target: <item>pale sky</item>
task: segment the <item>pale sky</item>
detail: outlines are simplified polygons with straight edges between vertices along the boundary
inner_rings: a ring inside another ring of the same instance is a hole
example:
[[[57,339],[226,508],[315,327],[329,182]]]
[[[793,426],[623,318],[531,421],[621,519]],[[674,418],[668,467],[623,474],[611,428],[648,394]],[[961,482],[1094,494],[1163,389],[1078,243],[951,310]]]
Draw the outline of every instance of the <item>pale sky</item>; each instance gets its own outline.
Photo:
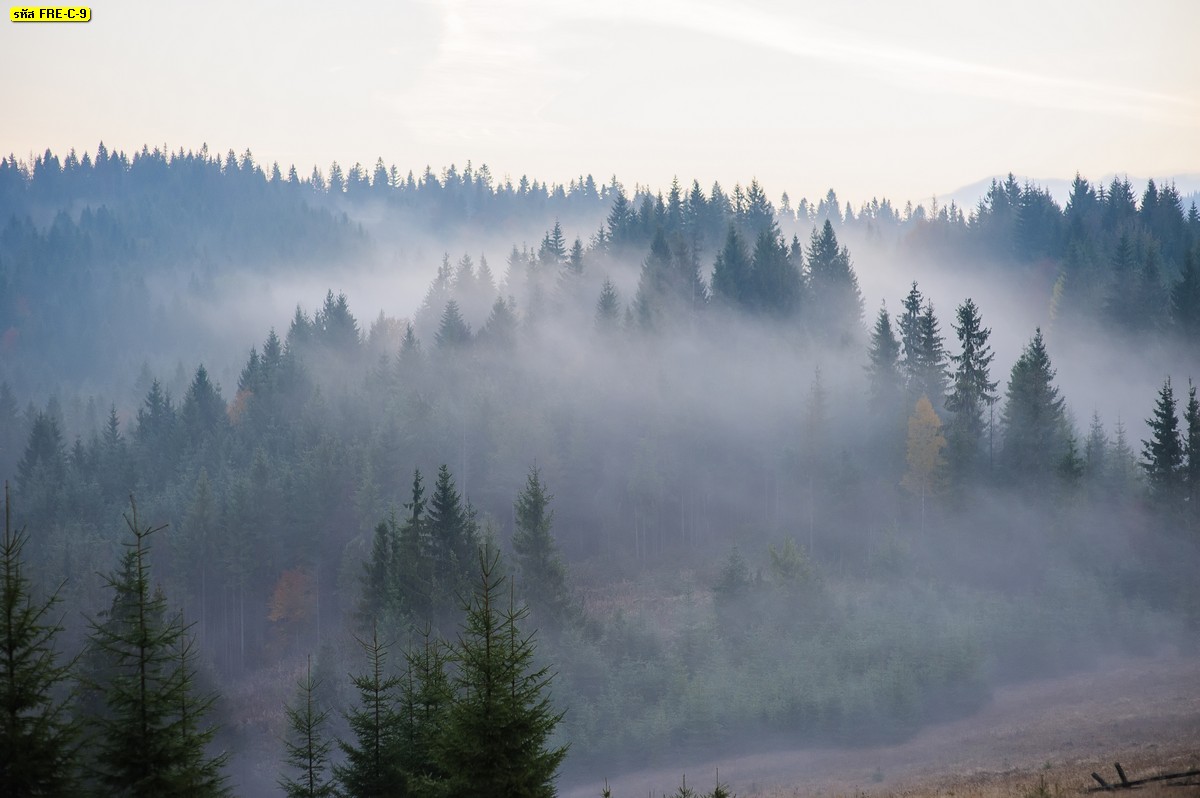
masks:
[[[715,0],[530,0],[404,0],[344,7],[304,2],[96,2],[90,24],[0,25],[0,150],[23,158],[43,150],[138,149],[143,145],[254,152],[256,160],[310,172],[313,165],[394,163],[403,170],[487,163],[494,174],[564,182],[582,173],[664,188],[674,176],[730,186],[757,176],[770,195],[817,198],[832,186],[842,199],[920,200],[1004,171],[1045,179],[1121,172],[1149,177],[1200,172],[1200,2],[1080,0],[895,2],[719,2]]]

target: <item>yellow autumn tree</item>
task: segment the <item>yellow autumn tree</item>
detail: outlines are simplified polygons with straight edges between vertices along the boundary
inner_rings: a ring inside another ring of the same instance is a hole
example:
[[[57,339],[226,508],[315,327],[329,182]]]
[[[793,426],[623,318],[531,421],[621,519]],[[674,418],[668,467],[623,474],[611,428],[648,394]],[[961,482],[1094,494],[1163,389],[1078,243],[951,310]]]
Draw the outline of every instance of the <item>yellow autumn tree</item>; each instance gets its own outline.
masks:
[[[944,462],[942,451],[947,444],[941,430],[942,424],[927,396],[922,395],[916,404],[914,412],[908,422],[907,451],[907,470],[900,483],[912,493],[921,497],[922,532],[925,527],[925,513],[926,497],[935,491]]]
[[[268,619],[275,627],[277,641],[281,644],[291,636],[298,645],[301,632],[317,612],[317,589],[316,582],[310,570],[301,566],[283,572],[276,583],[268,605]]]

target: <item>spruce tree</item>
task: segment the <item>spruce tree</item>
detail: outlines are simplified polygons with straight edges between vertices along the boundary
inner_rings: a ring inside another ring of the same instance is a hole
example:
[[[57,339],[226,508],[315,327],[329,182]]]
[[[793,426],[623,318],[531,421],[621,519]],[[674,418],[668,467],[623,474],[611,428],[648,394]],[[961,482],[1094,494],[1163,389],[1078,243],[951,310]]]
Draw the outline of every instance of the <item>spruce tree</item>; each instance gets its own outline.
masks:
[[[440,754],[444,769],[450,774],[449,794],[465,796],[522,796],[530,798],[549,798],[555,794],[554,780],[567,748],[549,746],[549,738],[564,715],[553,708],[547,695],[552,677],[547,667],[534,666],[534,635],[521,633],[519,626],[526,616],[526,608],[514,608],[510,594],[505,597],[504,577],[497,573],[498,556],[479,553],[480,578],[473,595],[464,607],[466,617],[454,654],[459,668],[453,683],[459,697],[449,711]]]
[[[437,481],[429,502],[428,531],[432,557],[432,565],[438,591],[445,597],[451,597],[466,583],[473,556],[478,544],[478,536],[473,509],[462,501],[447,466],[443,464],[439,469]]]
[[[388,645],[379,641],[377,629],[373,627],[371,640],[357,640],[367,656],[367,673],[353,677],[353,683],[359,693],[359,705],[345,715],[354,739],[350,741],[337,741],[346,760],[333,768],[343,798],[396,798],[409,795],[407,774],[401,769],[398,747],[397,689],[400,684],[400,678],[387,674]]]
[[[712,277],[712,290],[714,299],[721,301],[733,306],[749,306],[751,297],[750,275],[751,266],[735,226],[730,224],[724,245],[717,257]]]
[[[900,344],[893,331],[889,315],[884,304],[880,309],[869,343],[869,362],[866,368],[868,375],[870,395],[869,406],[873,413],[892,415],[902,400],[902,379],[899,367],[900,363]]]
[[[806,315],[810,330],[816,338],[844,346],[861,338],[863,303],[857,280],[847,248],[839,245],[831,221],[827,219],[819,231],[814,229],[808,249],[808,274]]]
[[[443,742],[448,712],[455,699],[448,673],[450,654],[447,644],[431,636],[427,625],[422,631],[420,642],[406,651],[407,670],[401,680],[397,716],[397,739],[399,767],[407,774],[412,793],[416,795],[441,795],[449,773],[439,760],[438,751]]]
[[[1173,503],[1179,496],[1183,485],[1184,469],[1184,445],[1179,432],[1179,422],[1176,412],[1176,404],[1169,376],[1160,390],[1153,416],[1145,421],[1151,430],[1151,440],[1142,440],[1143,446],[1142,467],[1146,473],[1150,493],[1162,504]]]
[[[546,492],[537,467],[531,467],[526,484],[515,504],[515,527],[512,543],[520,570],[522,591],[535,610],[554,622],[560,622],[565,619],[570,603],[566,581],[566,569],[559,557],[552,533],[553,511],[548,507],[553,497]]]
[[[166,527],[141,526],[133,500],[125,520],[134,540],[125,543],[126,551],[119,568],[105,579],[115,595],[110,609],[101,620],[91,620],[91,645],[102,664],[100,680],[86,686],[102,695],[107,711],[93,719],[93,772],[98,785],[112,794],[135,796],[160,796],[164,795],[217,796],[228,794],[222,770],[226,756],[209,757],[204,751],[216,729],[205,721],[214,698],[195,696],[194,652],[189,631],[177,616],[168,618],[166,596],[151,586],[148,537]]]
[[[1068,424],[1065,411],[1065,402],[1052,382],[1055,375],[1039,328],[1014,365],[1008,383],[1002,421],[1004,427],[1002,456],[1012,478],[1033,483],[1057,471],[1068,448]]]
[[[603,283],[600,296],[597,302],[595,317],[595,327],[600,333],[610,334],[619,328],[620,310],[619,298],[615,286],[607,276]]]
[[[470,327],[463,319],[457,302],[451,298],[446,304],[441,317],[440,325],[435,335],[437,346],[441,349],[453,349],[460,348],[470,343],[472,336]]]
[[[61,662],[55,646],[55,639],[64,629],[53,616],[59,602],[57,591],[44,600],[35,599],[31,583],[24,573],[22,554],[27,537],[24,531],[11,529],[11,510],[7,482],[5,486],[4,536],[0,554],[0,796],[68,796],[76,794],[76,761],[78,729],[71,717],[62,690],[71,675],[74,661]]]
[[[1195,343],[1200,343],[1200,251],[1191,248],[1186,254],[1180,280],[1173,287],[1171,293],[1171,316],[1175,327],[1185,340]]]
[[[329,778],[329,753],[333,743],[323,737],[323,733],[330,711],[319,707],[315,697],[321,682],[313,677],[311,655],[308,660],[305,678],[297,683],[298,689],[297,704],[285,708],[289,728],[288,737],[284,740],[286,755],[285,762],[288,768],[296,774],[295,778],[285,775],[277,782],[289,798],[331,798],[335,795],[334,784]]]
[[[978,309],[970,298],[957,308],[957,325],[952,325],[958,338],[961,350],[960,354],[949,356],[954,365],[953,386],[946,400],[946,408],[954,414],[947,429],[948,459],[952,475],[961,479],[976,468],[981,454],[985,426],[984,412],[996,399],[995,390],[998,384],[990,380],[990,365],[994,356],[988,343],[990,330],[983,327]]]
[[[1183,434],[1184,452],[1186,460],[1183,476],[1187,497],[1194,518],[1200,518],[1200,402],[1197,398],[1196,386],[1189,380],[1188,401],[1184,411],[1184,427]]]

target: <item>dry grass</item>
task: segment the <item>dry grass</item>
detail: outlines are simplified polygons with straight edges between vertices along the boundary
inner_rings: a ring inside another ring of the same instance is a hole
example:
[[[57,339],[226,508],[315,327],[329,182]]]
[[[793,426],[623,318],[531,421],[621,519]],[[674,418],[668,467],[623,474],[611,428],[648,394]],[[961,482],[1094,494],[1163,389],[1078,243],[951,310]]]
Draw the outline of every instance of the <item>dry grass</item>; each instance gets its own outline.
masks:
[[[669,794],[679,782],[679,772],[687,772],[689,783],[708,784],[716,767],[741,798],[842,797],[872,796],[987,798],[994,796],[1045,798],[1080,794],[1093,784],[1092,770],[1115,782],[1113,762],[1121,762],[1130,779],[1200,767],[1200,658],[1174,656],[1109,663],[1095,671],[997,689],[992,702],[973,716],[927,728],[901,744],[862,748],[778,750],[716,761],[679,763],[675,767],[609,777],[615,797]],[[1175,787],[1158,784],[1136,789],[1130,798],[1200,796],[1200,786]],[[563,791],[564,798],[594,797],[599,791],[581,787]]]

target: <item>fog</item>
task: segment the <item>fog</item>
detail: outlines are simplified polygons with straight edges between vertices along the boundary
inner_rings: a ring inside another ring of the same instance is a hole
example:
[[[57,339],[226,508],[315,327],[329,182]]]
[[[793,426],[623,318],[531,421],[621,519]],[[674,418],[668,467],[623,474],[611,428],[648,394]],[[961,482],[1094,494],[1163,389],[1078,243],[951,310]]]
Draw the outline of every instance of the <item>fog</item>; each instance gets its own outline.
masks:
[[[462,560],[380,547],[390,528],[407,528],[415,469],[430,488],[444,464],[464,502],[464,539],[498,549],[536,632],[536,664],[555,674],[545,692],[562,716],[547,744],[570,746],[557,783],[578,792],[624,773],[761,752],[902,742],[928,726],[981,711],[997,686],[1084,670],[1106,655],[1193,649],[1197,613],[1194,448],[1166,482],[1140,476],[1156,396],[1170,376],[1182,416],[1189,377],[1200,377],[1200,351],[1179,308],[1141,331],[1116,327],[1107,305],[1066,296],[1062,245],[1022,258],[980,234],[988,219],[949,220],[814,211],[798,218],[756,198],[708,222],[695,207],[640,193],[628,218],[611,221],[617,193],[542,187],[513,212],[449,203],[451,178],[405,199],[326,195],[233,163],[213,179],[250,181],[230,193],[270,191],[252,231],[233,214],[139,221],[140,188],[121,190],[110,228],[88,217],[87,195],[58,198],[73,211],[20,234],[48,251],[77,235],[95,248],[55,270],[11,244],[0,328],[9,330],[0,378],[6,385],[0,467],[13,482],[16,519],[32,531],[28,565],[40,588],[63,583],[66,653],[85,646],[86,623],[111,602],[98,573],[114,567],[130,492],[149,519],[171,525],[154,543],[155,580],[193,626],[207,688],[222,695],[213,713],[238,794],[271,795],[281,767],[286,706],[310,654],[323,677],[330,734],[346,737],[357,695],[348,677],[367,667],[353,640],[371,629],[395,642],[394,672],[424,624],[453,643],[462,633],[458,598],[474,578]],[[972,298],[990,335],[995,404],[975,397],[983,428],[972,429],[941,395],[922,414],[915,348],[896,357],[893,395],[881,394],[871,331],[881,305],[901,336],[904,299],[915,282],[936,315],[947,356],[960,355],[954,313]],[[1128,223],[1161,259],[1161,290],[1179,285],[1200,230],[1180,212],[1177,242],[1136,218]],[[524,546],[517,507],[534,467],[551,497],[553,546],[532,557]],[[1039,328],[1054,375],[1048,389],[1019,382]],[[729,260],[728,230],[740,237],[748,270],[725,279],[714,272]],[[1111,235],[1097,229],[1090,268],[1107,279]],[[80,339],[68,312],[103,322]],[[939,249],[927,241],[943,229],[967,242]],[[618,296],[608,316],[599,302],[606,280]],[[174,398],[169,411],[153,398],[157,379]],[[371,594],[374,567],[389,574],[386,589]],[[1108,438],[1088,441],[1093,411]],[[298,246],[287,231],[297,224],[310,231]],[[928,448],[944,431],[956,448]],[[125,257],[133,278],[110,272]],[[1066,402],[1058,420],[1050,387]],[[1118,418],[1127,449],[1115,449]],[[4,207],[24,209],[19,191]]]

